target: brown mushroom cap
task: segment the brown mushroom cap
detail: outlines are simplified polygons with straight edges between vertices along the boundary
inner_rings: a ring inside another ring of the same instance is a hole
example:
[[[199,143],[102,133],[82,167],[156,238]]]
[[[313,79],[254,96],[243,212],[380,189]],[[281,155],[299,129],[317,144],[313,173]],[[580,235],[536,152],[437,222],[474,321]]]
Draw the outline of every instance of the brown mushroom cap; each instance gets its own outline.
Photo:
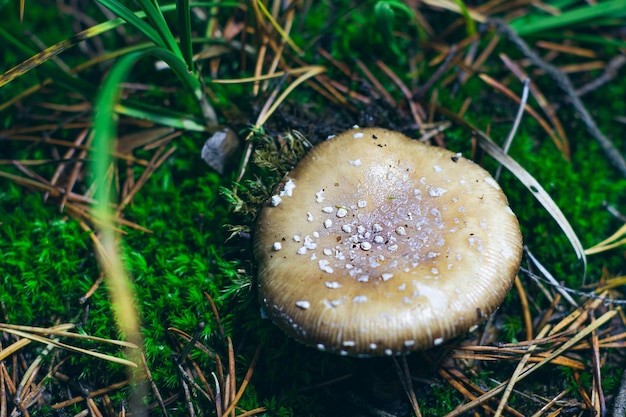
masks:
[[[464,333],[494,312],[511,288],[521,260],[522,239],[518,222],[499,186],[489,173],[471,161],[445,149],[424,145],[399,133],[377,128],[356,128],[326,141],[313,148],[282,181],[259,215],[254,244],[254,253],[259,266],[258,281],[260,301],[269,317],[288,334],[303,343],[340,354],[364,356],[396,354],[433,347]]]

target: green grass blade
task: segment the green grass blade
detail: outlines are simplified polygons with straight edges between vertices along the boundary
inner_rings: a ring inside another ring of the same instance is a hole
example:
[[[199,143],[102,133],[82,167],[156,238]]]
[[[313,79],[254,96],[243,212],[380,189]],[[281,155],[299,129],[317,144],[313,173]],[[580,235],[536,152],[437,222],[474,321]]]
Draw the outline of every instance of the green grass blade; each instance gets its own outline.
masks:
[[[150,0],[137,0],[137,2],[145,13],[147,18],[151,25],[159,35],[162,40],[163,46],[171,52],[178,56],[182,60],[183,56],[178,44],[165,19],[161,9],[157,3]]]
[[[166,113],[158,108],[152,109],[147,109],[140,105],[135,106],[130,103],[125,102],[115,107],[116,113],[121,114],[141,120],[151,121],[158,124],[184,130],[200,132],[207,132],[207,126],[203,124],[186,114],[181,113],[177,114],[171,111]]]
[[[534,15],[524,16],[514,20],[509,23],[512,28],[520,35],[527,35],[542,31],[561,28],[570,26],[577,24],[589,22],[595,19],[606,17],[619,17],[626,16],[626,0],[614,0],[598,3],[592,6],[586,5],[565,11],[559,15],[546,17]]]
[[[139,16],[117,0],[98,0],[98,2],[142,33],[149,39],[157,45],[162,46],[166,46],[158,32],[139,17]]]
[[[469,11],[466,6],[462,0],[454,0],[460,9],[465,20],[466,26],[466,32],[468,36],[473,36],[476,32],[476,25],[474,21],[471,17]]]
[[[190,71],[193,71],[193,53],[192,46],[191,23],[191,13],[189,0],[177,0],[177,5],[178,29],[180,40],[180,46],[183,57]]]

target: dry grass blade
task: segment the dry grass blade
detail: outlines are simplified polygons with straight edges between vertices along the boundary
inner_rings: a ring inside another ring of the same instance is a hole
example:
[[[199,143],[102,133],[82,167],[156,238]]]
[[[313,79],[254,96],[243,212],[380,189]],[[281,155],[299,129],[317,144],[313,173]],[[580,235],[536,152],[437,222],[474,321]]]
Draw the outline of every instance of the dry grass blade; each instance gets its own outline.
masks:
[[[129,342],[119,340],[109,339],[93,336],[68,332],[64,330],[75,328],[75,324],[68,324],[60,325],[49,328],[44,328],[28,326],[12,325],[13,324],[0,323],[0,331],[4,331],[8,329],[21,331],[43,335],[50,335],[62,337],[67,337],[77,339],[82,339],[97,342],[111,344],[124,347],[137,348],[137,345]]]
[[[524,322],[524,326],[526,330],[526,340],[530,340],[533,339],[533,331],[531,315],[527,295],[523,285],[518,275],[516,276],[514,284],[519,296],[522,309],[523,316]]]
[[[7,346],[3,346],[3,348],[0,352],[0,361],[4,361],[4,360],[12,355],[29,344],[30,344],[31,340],[24,338],[22,338]],[[68,330],[75,327],[75,325],[67,323],[67,324],[58,325],[51,328],[57,331],[61,331]]]
[[[603,241],[585,250],[585,253],[588,255],[600,253],[617,247],[626,244],[626,227],[626,223],[613,234],[609,237]]]
[[[513,389],[520,376],[533,352],[536,349],[537,345],[533,344],[528,347],[527,352],[518,363],[513,374],[510,379],[505,390],[495,414],[494,413],[494,417],[500,417],[509,398],[513,391]],[[537,337],[541,338],[545,336],[549,330],[549,327],[544,327],[539,333]]]
[[[296,75],[308,72],[312,70],[312,67],[308,66],[306,67],[290,69],[289,71],[276,71],[270,74],[261,75],[236,79],[213,79],[209,82],[216,84],[239,84],[246,83],[263,81],[267,80],[280,78],[286,75]],[[324,68],[323,66],[318,68]]]
[[[578,56],[589,58],[595,58],[598,54],[596,52],[590,49],[583,48],[565,44],[561,44],[553,42],[545,41],[539,41],[534,44],[538,47],[553,51],[555,51]]]
[[[402,92],[409,105],[413,119],[417,126],[422,126],[425,115],[423,108],[413,99],[413,95],[408,87],[404,83],[384,62],[380,61],[376,61],[376,65],[394,82]]]
[[[227,415],[231,412],[234,417],[235,408],[237,404],[241,398],[251,378],[253,373],[261,351],[261,347],[260,346],[256,349],[255,353],[238,391],[233,396],[232,400],[222,415]],[[263,407],[262,409],[257,409],[259,413],[266,410]],[[233,381],[234,379],[234,373],[233,375]],[[234,387],[234,381],[233,384]]]
[[[408,367],[408,363],[406,357],[406,355],[402,355],[400,359],[403,366],[400,366],[397,359],[393,357],[393,363],[396,370],[396,373],[407,396],[408,396],[411,406],[416,417],[422,417],[422,414],[413,387],[411,379],[410,371]]]
[[[86,398],[82,396],[77,396],[69,400],[50,405],[52,406],[50,407],[55,410],[61,409],[84,401],[88,398],[95,398],[101,395],[118,390],[128,385],[130,381],[126,380],[126,381],[119,382],[100,389],[95,390],[88,392],[88,397]]]
[[[595,320],[588,326],[581,330],[577,334],[538,363],[529,366],[522,371],[518,376],[518,381],[522,380],[553,360],[555,358],[561,355],[566,351],[593,332],[593,331],[602,326],[613,318],[617,314],[617,310],[611,310],[602,315],[599,319]],[[497,395],[501,392],[506,389],[507,383],[501,383],[496,387],[479,397],[474,401],[457,408],[453,412],[446,415],[446,417],[454,417],[459,416],[481,404]]]
[[[303,55],[304,53],[295,43],[287,33],[278,23],[275,19],[270,13],[265,6],[262,1],[258,0],[252,2],[253,6],[259,10],[263,16],[265,16],[270,22],[273,27],[281,36],[283,40],[287,42],[298,55]]]
[[[272,102],[269,99],[264,108],[268,109],[260,113],[258,117],[253,130],[248,135],[245,140],[247,142],[247,146],[244,152],[237,177],[236,182],[240,182],[244,175],[247,167],[247,165],[252,153],[252,144],[250,140],[253,136],[255,131],[258,131],[266,122],[269,118],[284,101],[291,92],[300,84],[311,78],[321,74],[327,70],[322,66],[310,66],[307,71],[302,74],[295,80]]]
[[[462,14],[461,8],[457,2],[449,0],[424,0],[423,3],[428,5],[432,7],[444,9],[460,14]],[[473,9],[468,9],[469,15],[475,22],[483,23],[487,21],[487,17]]]
[[[91,356],[111,362],[131,367],[137,367],[137,365],[133,362],[120,358],[81,348],[39,336],[34,334],[12,329],[4,328],[2,331],[27,339],[44,344],[51,344],[57,347],[78,353]]]

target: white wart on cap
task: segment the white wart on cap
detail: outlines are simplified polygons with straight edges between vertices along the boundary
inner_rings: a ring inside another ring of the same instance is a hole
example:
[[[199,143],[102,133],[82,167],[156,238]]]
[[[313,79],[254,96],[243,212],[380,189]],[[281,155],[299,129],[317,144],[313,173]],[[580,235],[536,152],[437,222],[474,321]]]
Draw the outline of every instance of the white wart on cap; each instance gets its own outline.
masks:
[[[489,173],[471,161],[442,148],[427,146],[398,133],[378,128],[349,130],[314,147],[282,181],[259,215],[254,239],[254,253],[259,266],[258,281],[260,301],[269,317],[288,334],[305,344],[344,355],[370,356],[391,355],[433,347],[465,332],[488,317],[501,303],[511,287],[521,261],[522,239],[518,222],[499,186]]]

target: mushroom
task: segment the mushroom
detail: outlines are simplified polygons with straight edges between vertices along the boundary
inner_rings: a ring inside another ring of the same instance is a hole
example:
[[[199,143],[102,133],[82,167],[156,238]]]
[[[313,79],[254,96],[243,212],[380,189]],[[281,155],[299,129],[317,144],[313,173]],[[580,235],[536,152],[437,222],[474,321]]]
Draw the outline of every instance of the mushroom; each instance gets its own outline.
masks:
[[[460,155],[438,147],[428,146],[395,132],[378,128],[355,128],[327,140],[314,147],[278,185],[274,194],[260,211],[254,238],[254,254],[258,264],[258,286],[260,302],[268,316],[286,333],[302,343],[343,355],[368,356],[395,355],[436,346],[473,328],[496,310],[510,290],[521,261],[522,239],[518,222],[498,184],[486,170]]]

